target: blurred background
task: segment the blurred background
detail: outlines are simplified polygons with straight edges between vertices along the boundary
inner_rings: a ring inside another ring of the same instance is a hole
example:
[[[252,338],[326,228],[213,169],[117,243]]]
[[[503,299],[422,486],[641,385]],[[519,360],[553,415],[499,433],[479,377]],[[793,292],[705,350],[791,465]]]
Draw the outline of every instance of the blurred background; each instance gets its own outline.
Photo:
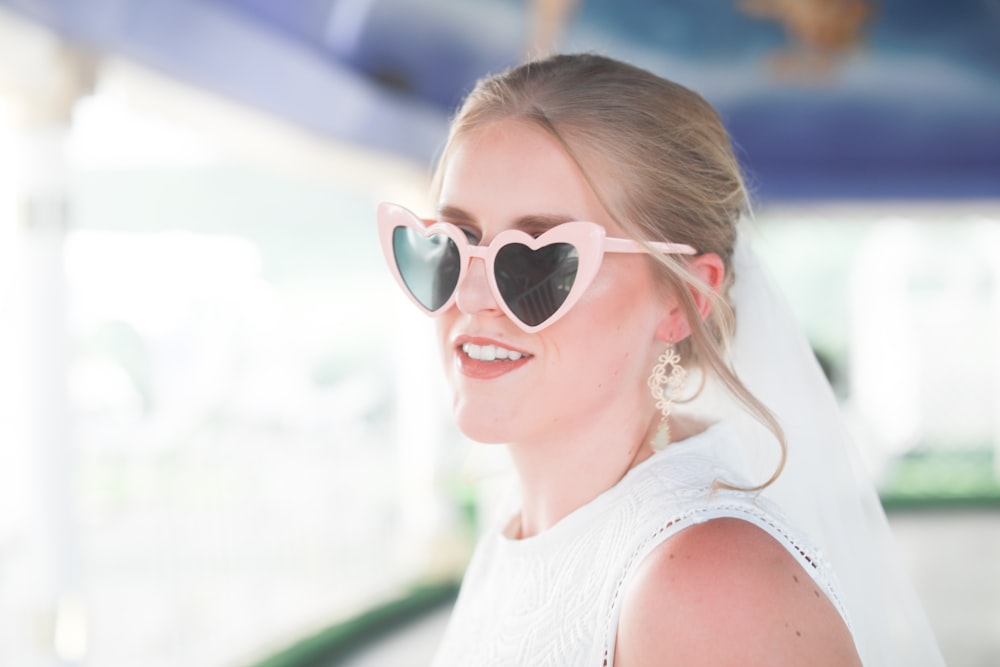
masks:
[[[757,202],[758,248],[785,289],[843,403],[949,665],[1000,665],[1000,0],[838,0],[0,0],[0,666],[197,667],[328,664],[425,665],[475,536],[477,512],[502,466],[494,451],[464,442],[450,423],[428,322],[403,301],[383,264],[372,224],[375,202],[388,199],[427,212],[429,170],[455,106],[478,78],[549,50],[594,50],[631,61],[700,91],[719,109],[746,166]]]

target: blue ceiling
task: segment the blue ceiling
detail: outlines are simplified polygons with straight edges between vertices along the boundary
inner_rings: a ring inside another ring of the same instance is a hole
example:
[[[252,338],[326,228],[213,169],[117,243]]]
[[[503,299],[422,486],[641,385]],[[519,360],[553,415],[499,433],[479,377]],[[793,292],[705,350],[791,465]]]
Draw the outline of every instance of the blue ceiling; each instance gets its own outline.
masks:
[[[627,59],[695,88],[719,108],[761,199],[844,198],[1000,198],[1000,0],[725,0],[581,0],[564,32],[564,50],[595,50]],[[1,4],[100,51],[120,53],[182,79],[274,113],[317,132],[429,162],[442,141],[449,113],[478,77],[519,61],[529,26],[525,0],[2,0]],[[860,10],[842,21],[825,21],[819,11],[782,16],[753,14],[748,7],[828,8],[838,4]]]

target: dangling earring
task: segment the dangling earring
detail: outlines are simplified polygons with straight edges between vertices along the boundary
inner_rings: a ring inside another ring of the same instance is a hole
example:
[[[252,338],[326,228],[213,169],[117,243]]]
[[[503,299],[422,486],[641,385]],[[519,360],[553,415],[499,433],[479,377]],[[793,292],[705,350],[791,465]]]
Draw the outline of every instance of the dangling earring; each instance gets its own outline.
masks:
[[[670,443],[670,436],[668,420],[674,403],[685,381],[687,371],[680,365],[680,356],[676,351],[673,343],[669,343],[665,351],[661,354],[648,379],[648,386],[657,408],[661,414],[659,425],[651,444],[654,451],[661,451]]]

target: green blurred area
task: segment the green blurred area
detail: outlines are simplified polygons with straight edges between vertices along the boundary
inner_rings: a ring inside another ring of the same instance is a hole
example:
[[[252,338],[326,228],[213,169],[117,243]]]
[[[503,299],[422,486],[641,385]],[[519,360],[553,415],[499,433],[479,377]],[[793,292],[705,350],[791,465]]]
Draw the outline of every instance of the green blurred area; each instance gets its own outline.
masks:
[[[251,667],[333,667],[347,662],[360,651],[437,608],[453,603],[458,593],[458,581],[439,581],[419,584],[401,596],[378,605],[348,620],[331,625],[252,665]]]
[[[884,506],[888,509],[928,509],[959,506],[990,506],[1000,508],[1000,482],[998,478],[998,467],[994,450],[985,446],[981,448],[951,451],[941,448],[927,448],[909,453],[893,461],[880,494]]]

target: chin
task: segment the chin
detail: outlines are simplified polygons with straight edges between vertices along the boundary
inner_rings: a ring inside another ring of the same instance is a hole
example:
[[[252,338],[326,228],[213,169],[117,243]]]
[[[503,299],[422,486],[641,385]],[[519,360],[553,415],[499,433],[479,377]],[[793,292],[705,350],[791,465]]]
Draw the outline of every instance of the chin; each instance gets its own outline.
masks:
[[[503,428],[497,428],[495,425],[491,426],[487,426],[479,424],[466,424],[459,420],[458,425],[459,429],[465,436],[474,441],[483,444],[503,444],[510,441],[507,430]]]
[[[510,420],[500,417],[494,413],[485,414],[462,407],[457,405],[454,412],[454,417],[459,430],[467,437],[476,442],[484,444],[502,444],[510,441],[513,435],[510,426]]]

